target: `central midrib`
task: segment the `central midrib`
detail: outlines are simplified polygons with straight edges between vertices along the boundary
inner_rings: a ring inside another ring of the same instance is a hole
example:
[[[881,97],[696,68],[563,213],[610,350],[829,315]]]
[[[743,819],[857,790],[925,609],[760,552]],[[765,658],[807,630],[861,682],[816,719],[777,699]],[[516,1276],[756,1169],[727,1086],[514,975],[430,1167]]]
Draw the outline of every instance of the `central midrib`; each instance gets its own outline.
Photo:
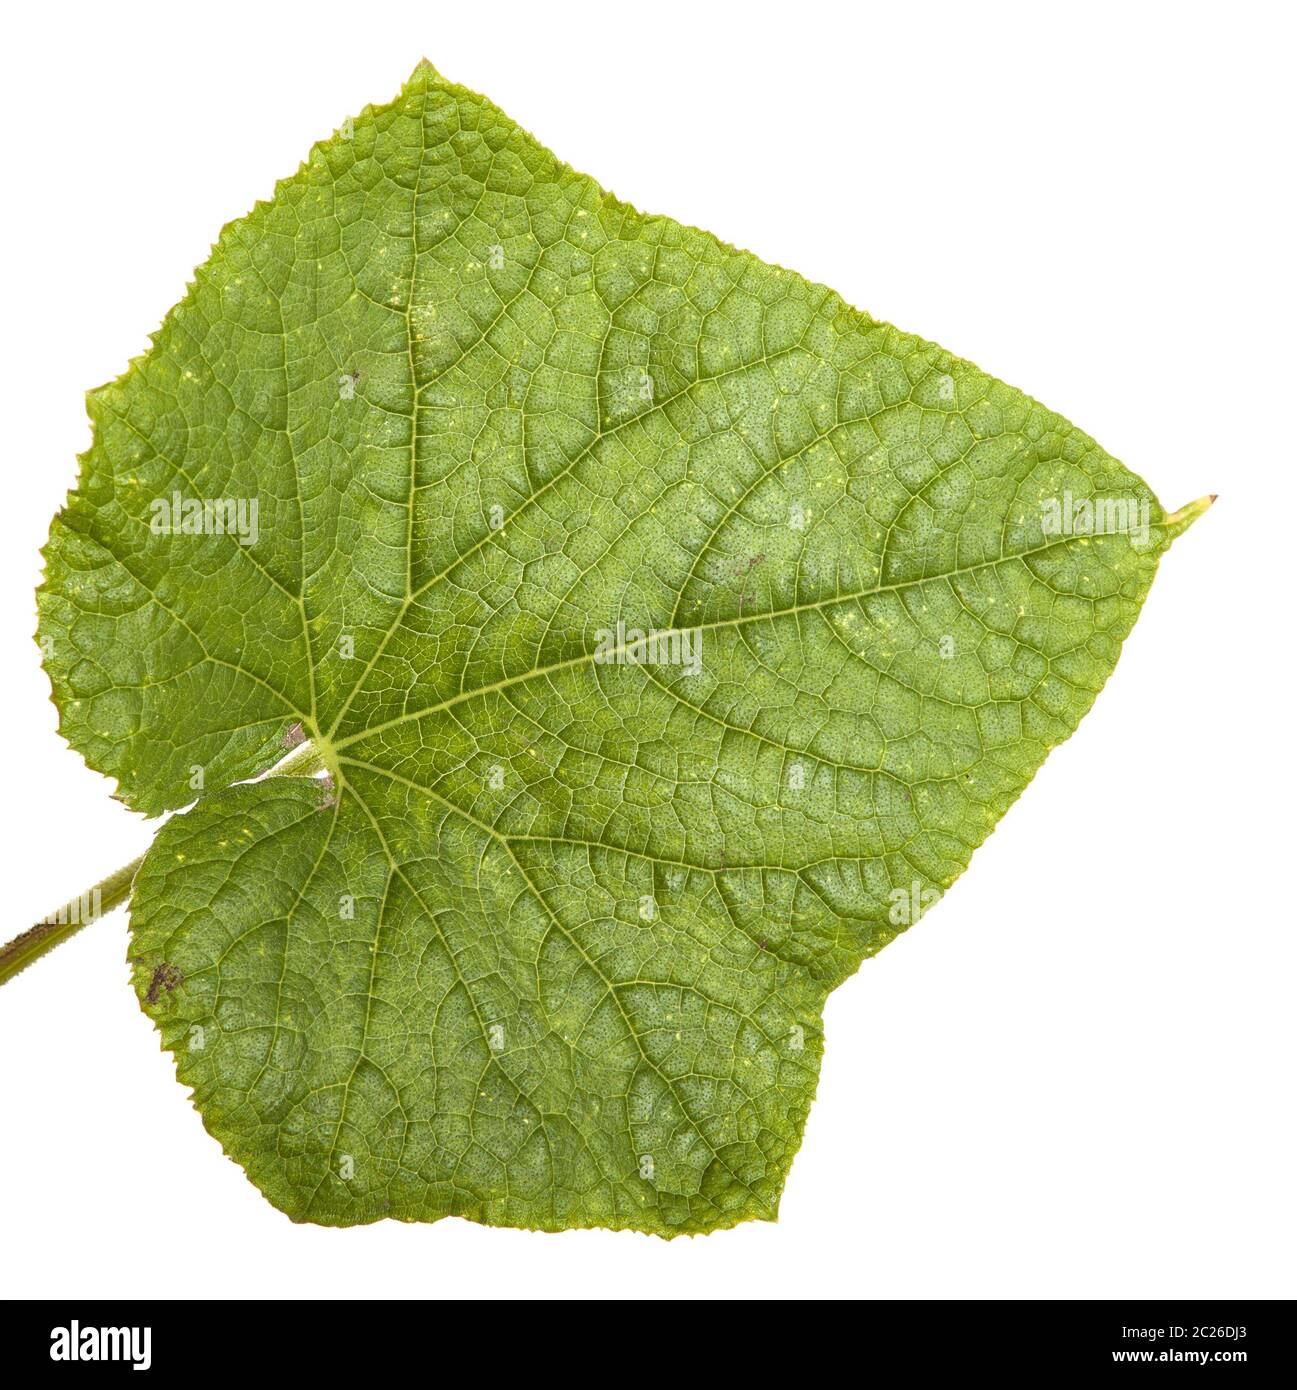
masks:
[[[876,586],[784,608],[695,624],[687,628],[669,629],[659,635],[667,638],[673,633],[713,631],[760,621],[769,621],[817,610],[927,583],[949,581],[961,575],[1016,561],[1022,561],[1076,541],[1085,542],[1092,538],[1087,536],[1066,536],[1031,549],[986,560],[945,572]],[[588,652],[463,692],[432,705],[374,725],[341,739],[331,739],[332,747],[340,750],[371,736],[529,680],[579,666],[594,660],[596,653]],[[603,652],[603,660],[610,660],[642,644],[637,638]]]

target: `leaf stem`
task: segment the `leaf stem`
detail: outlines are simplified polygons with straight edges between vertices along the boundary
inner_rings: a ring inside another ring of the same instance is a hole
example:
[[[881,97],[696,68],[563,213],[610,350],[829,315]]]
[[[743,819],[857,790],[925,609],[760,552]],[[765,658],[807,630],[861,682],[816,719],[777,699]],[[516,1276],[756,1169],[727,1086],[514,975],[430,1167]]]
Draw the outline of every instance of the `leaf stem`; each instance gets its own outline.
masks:
[[[137,871],[147,855],[147,851],[115,871],[92,888],[78,895],[0,948],[0,986],[90,923],[108,914],[128,898]],[[325,769],[326,761],[320,750],[308,741],[295,749],[277,765],[265,773],[265,777],[288,776],[311,776]]]
[[[127,898],[137,870],[146,856],[142,854],[135,860],[112,873],[93,888],[74,898],[0,948],[0,985],[4,984],[36,960],[68,939],[86,925],[111,911]]]

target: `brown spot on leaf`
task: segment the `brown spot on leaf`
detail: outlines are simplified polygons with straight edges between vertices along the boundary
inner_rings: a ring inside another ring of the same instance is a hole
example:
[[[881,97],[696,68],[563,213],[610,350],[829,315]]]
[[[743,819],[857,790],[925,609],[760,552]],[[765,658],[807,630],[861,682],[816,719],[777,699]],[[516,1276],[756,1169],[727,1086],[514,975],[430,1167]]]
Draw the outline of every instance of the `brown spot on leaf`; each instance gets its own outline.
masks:
[[[146,995],[146,1003],[153,1004],[157,1002],[163,989],[170,993],[183,982],[183,974],[178,968],[164,961],[155,968]]]
[[[739,614],[743,617],[746,600],[748,578],[753,568],[763,563],[766,558],[764,552],[751,556],[746,565],[738,571],[736,577],[743,578],[743,584],[739,596]]]

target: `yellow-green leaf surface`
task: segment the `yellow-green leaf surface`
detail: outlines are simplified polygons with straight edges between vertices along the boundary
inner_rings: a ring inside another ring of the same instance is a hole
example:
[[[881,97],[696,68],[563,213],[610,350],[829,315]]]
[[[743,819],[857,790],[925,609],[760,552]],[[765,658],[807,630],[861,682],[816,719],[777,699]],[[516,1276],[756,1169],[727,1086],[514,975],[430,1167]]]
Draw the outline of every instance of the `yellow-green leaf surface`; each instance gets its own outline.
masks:
[[[350,121],[247,218],[231,224],[142,359],[88,398],[95,439],[47,545],[40,629],[65,735],[138,811],[172,811],[136,879],[131,914],[135,983],[209,1129],[274,1204],[296,1219],[335,1224],[459,1215],[498,1225],[698,1232],[774,1215],[817,1083],[825,996],[950,885],[1049,751],[1072,732],[1112,670],[1166,547],[1197,509],[1168,518],[1141,481],[1061,417],[939,348],[867,317],[832,292],[664,217],[642,215],[559,161],[493,106],[422,64],[397,98]],[[331,775],[252,780],[309,739]],[[1086,514],[1130,521],[1119,530],[1077,521]]]

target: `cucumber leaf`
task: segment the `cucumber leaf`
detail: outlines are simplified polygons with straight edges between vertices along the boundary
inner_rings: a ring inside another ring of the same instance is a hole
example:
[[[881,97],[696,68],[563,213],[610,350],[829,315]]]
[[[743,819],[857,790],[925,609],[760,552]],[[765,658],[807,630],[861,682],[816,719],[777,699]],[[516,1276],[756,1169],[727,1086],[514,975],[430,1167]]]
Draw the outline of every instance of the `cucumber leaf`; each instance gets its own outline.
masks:
[[[559,161],[485,99],[445,81],[425,62],[395,100],[352,119],[243,220],[230,224],[142,358],[88,398],[94,440],[48,542],[39,629],[64,735],[137,811],[169,817],[136,877],[131,908],[133,981],[207,1127],[269,1199],[294,1219],[334,1224],[447,1216],[546,1230],[600,1226],[672,1235],[773,1218],[817,1083],[826,995],[937,901],[1055,745],[1071,734],[1111,672],[1167,546],[1201,507],[1168,516],[1143,482],[1062,418],[959,358],[857,311],[832,292],[664,217],[642,215]],[[309,740],[328,775],[253,780]]]

